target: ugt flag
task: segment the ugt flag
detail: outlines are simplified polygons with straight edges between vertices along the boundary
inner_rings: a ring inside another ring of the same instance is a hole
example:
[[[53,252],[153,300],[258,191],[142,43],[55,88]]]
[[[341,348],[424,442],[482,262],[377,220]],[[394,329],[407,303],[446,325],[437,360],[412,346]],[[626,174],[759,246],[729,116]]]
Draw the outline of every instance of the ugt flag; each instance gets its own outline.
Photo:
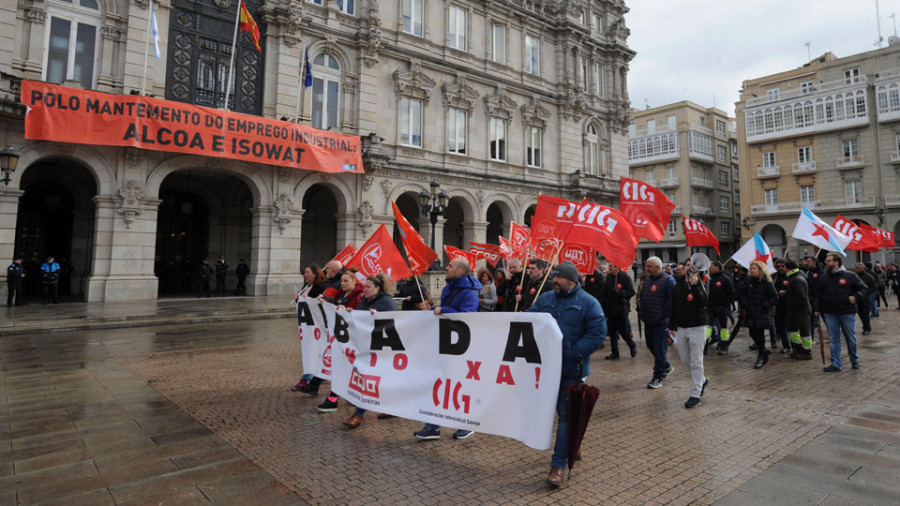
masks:
[[[825,250],[834,251],[846,257],[845,249],[850,242],[850,238],[834,229],[818,217],[804,206],[794,230],[792,233],[792,237],[806,241]]]
[[[391,280],[396,281],[411,276],[411,271],[393,241],[385,225],[383,223],[359,250],[353,258],[348,262],[347,267],[358,267],[360,275],[368,277],[384,271]]]
[[[771,250],[762,238],[758,232],[753,237],[738,250],[732,257],[737,263],[744,267],[749,269],[750,263],[757,260],[766,263],[770,274],[775,272],[775,268],[773,263]]]

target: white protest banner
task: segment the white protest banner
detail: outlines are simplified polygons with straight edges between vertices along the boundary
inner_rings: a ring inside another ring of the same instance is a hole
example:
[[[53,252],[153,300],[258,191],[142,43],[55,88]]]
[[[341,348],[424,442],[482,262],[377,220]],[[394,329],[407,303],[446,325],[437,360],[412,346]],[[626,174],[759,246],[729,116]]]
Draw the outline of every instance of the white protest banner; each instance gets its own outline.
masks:
[[[303,372],[327,380],[331,379],[332,346],[333,332],[329,330],[328,323],[335,320],[333,314],[336,307],[332,304],[321,304],[316,298],[300,297],[297,302],[298,322],[298,330],[301,341],[302,360]]]
[[[427,311],[379,312],[373,315],[366,311],[325,311],[328,339],[332,339],[331,367],[332,390],[357,406],[410,419],[509,437],[537,449],[550,448],[561,371],[562,337],[557,324],[550,315],[541,313],[468,313],[437,316]],[[305,322],[313,326],[320,306],[331,305],[308,299]]]

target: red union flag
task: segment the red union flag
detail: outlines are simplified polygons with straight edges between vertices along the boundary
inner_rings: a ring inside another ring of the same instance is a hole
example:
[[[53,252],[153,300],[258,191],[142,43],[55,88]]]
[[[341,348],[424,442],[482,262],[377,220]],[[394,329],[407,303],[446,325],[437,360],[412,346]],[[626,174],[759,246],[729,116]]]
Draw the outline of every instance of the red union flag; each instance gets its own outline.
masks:
[[[331,260],[334,261],[338,261],[343,265],[347,265],[349,261],[353,258],[357,251],[351,242],[340,252]]]
[[[383,223],[347,264],[348,267],[359,267],[359,273],[366,277],[382,272],[386,273],[391,280],[398,280],[412,275],[411,271],[394,243],[385,225]]]
[[[512,250],[509,240],[501,236],[499,239],[500,244],[499,247],[500,254],[507,262],[511,259],[515,257]]]
[[[881,248],[882,242],[882,236],[874,228],[863,223],[857,224],[850,220],[838,214],[832,226],[834,229],[850,238],[850,241],[846,247],[848,249],[857,251],[874,252]]]
[[[469,247],[469,252],[475,255],[476,260],[483,258],[494,267],[501,257],[500,245],[470,242]]]
[[[665,229],[668,225],[672,211],[676,206],[662,193],[643,181],[621,177],[620,192],[620,210],[634,223],[636,232],[641,236],[657,242],[663,238]]]
[[[572,262],[580,273],[589,274],[593,272],[595,268],[596,256],[591,248],[585,245],[573,244],[565,244],[558,255],[558,263],[562,263],[566,261]]]
[[[717,254],[719,254],[719,241],[705,225],[698,221],[687,217],[683,217],[683,223],[685,234],[686,242],[689,247],[696,246],[702,246],[706,245],[713,246]]]
[[[523,258],[531,243],[531,231],[527,228],[512,221],[510,232],[510,246],[515,257]]]
[[[549,261],[558,253],[559,249],[562,245],[563,241],[557,238],[547,238],[541,239],[533,238],[532,241],[531,252],[531,256],[537,258]]]
[[[444,249],[449,259],[451,260],[459,258],[466,260],[469,263],[470,267],[475,265],[476,259],[476,255],[467,251],[451,246],[445,245]]]
[[[535,238],[554,238],[565,239],[574,221],[579,204],[565,199],[543,195],[539,196],[532,222],[532,233]]]
[[[893,248],[896,246],[895,241],[895,233],[880,229],[876,229],[878,233],[882,239],[882,247],[887,248]]]
[[[618,210],[585,200],[578,207],[567,241],[570,243],[586,245],[606,256],[609,261],[621,269],[626,270],[632,266],[635,256],[635,252],[639,239],[633,227],[625,216]]]
[[[394,202],[392,202],[394,216],[400,232],[402,242],[406,251],[407,255],[413,274],[418,275],[426,271],[435,261],[439,255],[426,245],[423,239],[402,214]]]

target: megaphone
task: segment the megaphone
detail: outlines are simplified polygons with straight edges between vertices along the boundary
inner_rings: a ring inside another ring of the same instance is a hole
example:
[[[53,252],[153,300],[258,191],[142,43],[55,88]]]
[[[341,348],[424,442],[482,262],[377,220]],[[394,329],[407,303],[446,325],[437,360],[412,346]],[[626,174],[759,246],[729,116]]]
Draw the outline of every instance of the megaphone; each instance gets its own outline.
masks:
[[[708,256],[701,252],[697,252],[692,255],[690,259],[691,267],[690,271],[693,272],[701,271],[702,272],[708,271],[711,261]]]

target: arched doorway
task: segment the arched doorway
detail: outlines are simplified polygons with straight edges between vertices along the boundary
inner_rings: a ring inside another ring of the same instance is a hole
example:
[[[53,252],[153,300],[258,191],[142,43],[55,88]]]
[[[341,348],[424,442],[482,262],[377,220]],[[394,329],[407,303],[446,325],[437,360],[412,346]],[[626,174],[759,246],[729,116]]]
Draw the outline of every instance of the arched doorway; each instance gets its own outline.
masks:
[[[769,247],[774,257],[781,257],[785,255],[785,250],[787,246],[787,240],[785,232],[781,226],[774,224],[769,224],[762,229],[761,234],[763,239]]]
[[[96,195],[96,183],[89,170],[77,162],[64,159],[49,159],[30,166],[23,174],[20,187],[25,191],[19,201],[15,241],[15,254],[22,255],[26,273],[24,291],[25,297],[39,297],[41,292],[40,266],[50,254],[60,266],[59,292],[63,301],[84,300],[84,281],[89,274],[93,252],[94,218],[94,206],[91,199]]]
[[[166,177],[161,184],[159,194],[161,202],[158,212],[155,269],[159,282],[159,293],[161,297],[191,294],[195,292],[199,281],[197,272],[202,259],[207,258],[213,266],[221,255],[229,267],[226,279],[226,294],[232,294],[237,283],[234,270],[241,258],[249,265],[251,258],[252,219],[250,209],[253,204],[250,188],[238,177],[219,171],[190,169],[175,172]]]
[[[304,195],[302,205],[304,211],[301,232],[300,266],[316,263],[321,267],[337,254],[336,246],[337,238],[337,216],[338,206],[336,198],[329,188],[321,184],[314,184]]]
[[[451,198],[445,211],[445,221],[443,231],[443,245],[456,247],[462,249],[468,250],[468,244],[463,245],[464,227],[464,214],[462,206],[457,198]],[[448,260],[443,252],[439,251],[439,258],[445,259],[442,265],[446,265]]]
[[[419,219],[421,215],[416,193],[405,193],[396,198],[396,204],[401,213],[410,224],[414,230],[419,231],[420,224]],[[393,232],[392,236],[395,244],[400,251],[405,255],[405,249],[402,242],[399,228],[395,223],[393,227]],[[430,247],[430,236],[423,236],[423,241]]]
[[[488,207],[486,216],[488,224],[486,230],[486,243],[491,244],[499,244],[499,238],[504,236],[504,216],[501,208],[497,203],[493,203]]]
[[[524,218],[524,225],[528,227],[532,227],[531,226],[532,219],[536,211],[536,205],[532,205],[527,208]]]

